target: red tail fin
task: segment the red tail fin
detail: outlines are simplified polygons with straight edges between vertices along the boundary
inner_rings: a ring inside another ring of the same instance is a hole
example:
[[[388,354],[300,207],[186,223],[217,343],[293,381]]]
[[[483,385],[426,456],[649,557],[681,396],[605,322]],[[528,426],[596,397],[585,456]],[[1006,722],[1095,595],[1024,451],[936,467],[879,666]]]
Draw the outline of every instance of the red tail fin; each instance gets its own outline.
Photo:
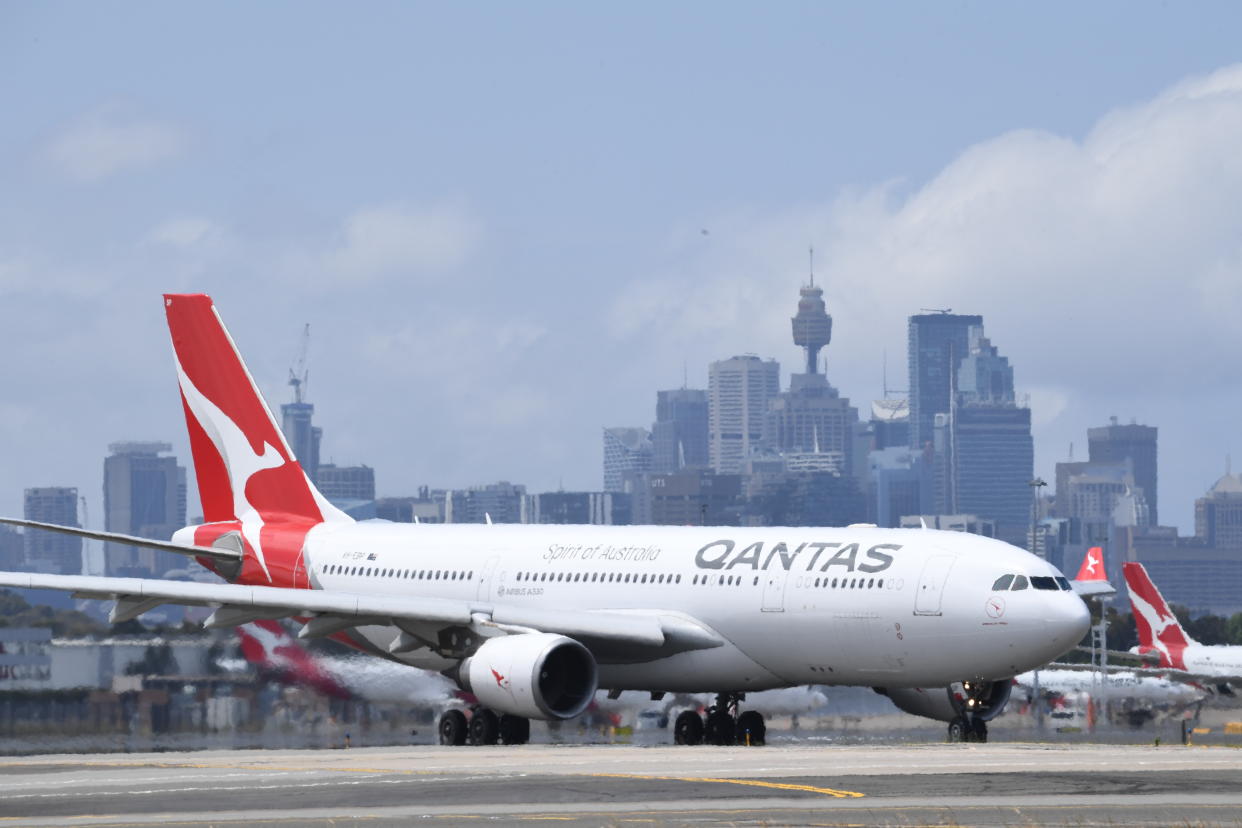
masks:
[[[206,522],[255,519],[265,524],[281,517],[316,523],[326,520],[350,520],[322,497],[300,468],[208,296],[204,295],[164,295],[165,307],[173,344],[197,479]]]
[[[1075,580],[1080,581],[1107,581],[1103,560],[1103,548],[1096,546],[1088,549]]]
[[[1160,654],[1160,667],[1185,670],[1184,651],[1193,641],[1186,633],[1141,564],[1132,562],[1123,563],[1123,571],[1126,579],[1138,634],[1140,652]]]

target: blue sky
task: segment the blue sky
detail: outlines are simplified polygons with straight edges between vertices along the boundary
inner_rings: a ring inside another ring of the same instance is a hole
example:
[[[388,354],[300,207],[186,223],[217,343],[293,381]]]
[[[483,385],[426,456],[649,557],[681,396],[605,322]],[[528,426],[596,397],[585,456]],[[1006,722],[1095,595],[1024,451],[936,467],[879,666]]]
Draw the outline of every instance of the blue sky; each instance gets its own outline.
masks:
[[[1218,477],[1239,436],[1242,281],[1242,76],[1237,4],[1098,3],[736,4],[60,3],[0,2],[0,349],[0,513],[17,513],[25,485],[78,485],[99,515],[102,457],[113,439],[168,439],[187,456],[158,293],[210,291],[271,400],[281,402],[302,323],[312,323],[310,391],[330,459],[375,465],[382,494],[411,494],[420,483],[457,487],[507,478],[540,489],[600,486],[600,427],[651,423],[657,388],[705,384],[708,361],[750,351],[798,365],[787,326],[812,243],[835,323],[829,378],[863,410],[878,393],[884,352],[892,385],[902,385],[906,316],[925,306],[980,313],[1034,408],[1037,471],[1048,479],[1072,442],[1085,455],[1085,429],[1115,415],[1161,427],[1161,517],[1190,531],[1193,500]]]

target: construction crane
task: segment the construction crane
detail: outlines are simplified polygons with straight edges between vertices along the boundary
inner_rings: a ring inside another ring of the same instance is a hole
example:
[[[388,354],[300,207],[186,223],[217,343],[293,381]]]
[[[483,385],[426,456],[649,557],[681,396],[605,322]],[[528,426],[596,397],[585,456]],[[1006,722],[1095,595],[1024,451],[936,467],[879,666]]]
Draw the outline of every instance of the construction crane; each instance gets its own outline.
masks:
[[[939,314],[946,315],[952,312],[952,308],[920,308],[920,312],[927,313],[935,313]]]
[[[303,401],[309,373],[307,365],[307,360],[310,330],[310,324],[306,323],[302,332],[296,358],[294,364],[291,368],[288,383],[294,390],[294,402],[299,404]]]

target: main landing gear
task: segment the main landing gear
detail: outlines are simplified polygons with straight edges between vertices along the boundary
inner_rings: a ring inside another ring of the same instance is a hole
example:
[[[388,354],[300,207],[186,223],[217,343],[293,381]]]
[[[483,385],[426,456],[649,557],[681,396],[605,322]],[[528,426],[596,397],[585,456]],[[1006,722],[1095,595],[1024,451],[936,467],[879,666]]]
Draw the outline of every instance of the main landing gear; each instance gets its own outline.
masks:
[[[477,746],[502,744],[509,745],[527,744],[530,737],[530,722],[527,718],[505,714],[498,714],[486,708],[477,707],[471,708],[469,718],[464,711],[456,708],[445,711],[440,718],[438,726],[440,745],[460,746],[467,744]]]
[[[952,742],[975,742],[984,743],[988,741],[988,733],[987,722],[968,713],[952,719],[948,726],[947,741]]]
[[[707,709],[705,717],[694,711],[684,711],[676,719],[674,725],[674,743],[680,745],[697,745],[705,743],[713,745],[724,746],[737,744],[751,746],[764,745],[766,740],[766,725],[761,713],[751,710],[738,713],[738,705],[744,698],[744,694],[734,693],[722,693],[717,695],[715,703]]]

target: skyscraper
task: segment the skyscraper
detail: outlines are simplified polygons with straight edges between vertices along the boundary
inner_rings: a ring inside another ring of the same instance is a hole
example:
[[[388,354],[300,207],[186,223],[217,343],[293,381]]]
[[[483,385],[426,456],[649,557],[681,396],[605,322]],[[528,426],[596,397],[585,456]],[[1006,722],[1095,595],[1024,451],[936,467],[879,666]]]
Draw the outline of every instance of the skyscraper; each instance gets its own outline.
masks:
[[[634,427],[614,427],[603,429],[603,482],[605,491],[618,492],[626,491],[626,476],[634,474],[650,472],[652,462],[653,448],[650,434],[646,429]]]
[[[995,523],[997,536],[1015,545],[1024,546],[1032,509],[1033,446],[1029,408],[1017,406],[1014,390],[1013,368],[984,334],[982,324],[969,326],[966,349],[947,378],[948,386],[956,389],[948,410],[933,417],[933,484],[938,512],[949,514],[973,514]],[[947,350],[957,352],[957,343],[947,336],[941,338]]]
[[[1113,463],[1127,459],[1131,461],[1136,485],[1141,489],[1146,502],[1151,525],[1158,525],[1157,474],[1157,428],[1139,424],[1120,425],[1114,416],[1109,425],[1088,429],[1089,460],[1093,463]]]
[[[45,531],[26,529],[23,533],[25,568],[32,571],[54,574],[82,574],[82,539],[79,537]],[[24,493],[24,517],[29,520],[75,527],[79,526],[77,512],[79,500],[77,489],[64,487],[27,488]]]
[[[779,394],[779,364],[774,360],[765,361],[754,355],[745,355],[711,363],[709,370],[709,455],[711,466],[717,473],[730,474],[739,472],[744,461],[762,442],[764,431],[764,422],[770,400]]]
[[[657,392],[657,411],[652,430],[653,455],[651,469],[657,473],[671,473],[687,467],[706,467],[709,461],[708,450],[708,405],[707,392],[700,389],[684,388]]]
[[[173,449],[170,444],[158,442],[119,442],[109,445],[110,455],[104,461],[104,509],[106,530],[158,540],[169,540],[174,532],[186,524],[187,497],[185,468],[178,465],[175,457],[160,455]],[[185,559],[177,554],[114,544],[105,544],[105,566],[108,574],[135,575],[139,574],[162,575],[166,570],[185,567]]]
[[[295,457],[313,483],[318,481],[319,453],[322,430],[312,425],[314,405],[306,402],[297,401],[281,405],[282,421],[282,431]]]
[[[969,353],[969,329],[982,325],[982,317],[977,315],[961,315],[937,312],[910,316],[908,327],[909,396],[910,412],[910,446],[919,450],[932,440],[935,414],[949,412],[954,378],[958,365]]]
[[[352,466],[337,466],[333,464],[321,464],[319,468],[317,486],[326,499],[335,503],[349,501],[375,501],[375,486],[374,469],[366,465]]]

